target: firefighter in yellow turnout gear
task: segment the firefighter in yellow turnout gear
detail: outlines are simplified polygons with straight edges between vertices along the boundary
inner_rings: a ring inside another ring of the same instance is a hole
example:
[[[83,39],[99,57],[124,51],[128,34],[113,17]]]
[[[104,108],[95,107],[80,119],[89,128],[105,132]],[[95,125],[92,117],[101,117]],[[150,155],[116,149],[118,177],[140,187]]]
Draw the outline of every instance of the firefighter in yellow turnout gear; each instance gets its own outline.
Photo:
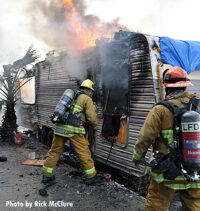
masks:
[[[94,103],[91,98],[94,90],[94,84],[91,80],[87,79],[82,82],[80,89],[81,93],[76,100],[71,113],[75,115],[80,119],[83,124],[77,127],[72,125],[61,123],[57,123],[54,132],[54,136],[51,148],[48,152],[46,160],[43,166],[43,178],[42,183],[46,183],[55,179],[54,175],[53,175],[57,162],[59,158],[60,154],[64,148],[65,141],[69,140],[73,147],[79,159],[86,178],[90,179],[95,179],[96,172],[94,162],[91,156],[91,153],[89,149],[89,143],[86,137],[86,131],[84,127],[84,123],[87,121],[91,126],[96,127],[97,125],[97,120],[96,107]]]
[[[149,169],[149,174],[151,179],[150,184],[148,188],[148,192],[145,207],[145,211],[165,211],[167,210],[174,195],[177,190],[180,192],[180,197],[182,204],[182,210],[187,211],[200,211],[200,180],[193,181],[189,181],[184,178],[183,175],[179,175],[172,179],[165,179],[163,173],[153,167]],[[150,146],[153,145],[155,152],[159,152],[162,156],[168,155],[169,149],[163,140],[166,139],[169,147],[173,139],[173,124],[174,118],[172,112],[168,108],[163,105],[155,105],[148,114],[144,124],[139,134],[133,153],[133,161],[137,166],[141,162]],[[173,67],[163,73],[163,84],[166,88],[166,100],[173,102],[176,106],[186,106],[191,98],[197,96],[194,94],[190,94],[185,91],[186,87],[192,85],[188,78],[187,73],[182,69],[178,67]],[[171,168],[172,174],[175,172]]]

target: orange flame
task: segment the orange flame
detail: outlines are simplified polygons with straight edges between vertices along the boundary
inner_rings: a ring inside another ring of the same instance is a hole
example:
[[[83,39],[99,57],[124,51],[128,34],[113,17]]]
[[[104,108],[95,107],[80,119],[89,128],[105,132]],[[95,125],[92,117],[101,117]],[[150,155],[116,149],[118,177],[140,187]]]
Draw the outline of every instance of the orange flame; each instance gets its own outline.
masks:
[[[76,8],[73,4],[73,0],[63,0],[65,11],[65,16],[69,24],[69,29],[71,34],[73,38],[74,43],[74,48],[79,49],[83,49],[89,47],[95,46],[96,42],[96,40],[103,37],[106,38],[111,38],[112,34],[111,30],[109,30],[105,27],[96,27],[89,25],[88,25],[83,21],[83,17],[79,14]]]
[[[72,1],[73,0],[64,0],[63,3],[64,1],[64,5],[65,9],[67,7],[72,7],[73,6]]]

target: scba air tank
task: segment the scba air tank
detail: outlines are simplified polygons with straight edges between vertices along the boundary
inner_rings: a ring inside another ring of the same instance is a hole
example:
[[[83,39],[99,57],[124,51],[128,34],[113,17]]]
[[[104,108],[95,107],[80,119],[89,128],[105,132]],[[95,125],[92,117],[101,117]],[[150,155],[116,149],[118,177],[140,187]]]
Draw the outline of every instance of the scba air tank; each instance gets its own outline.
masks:
[[[75,92],[71,89],[69,89],[65,90],[65,91],[57,105],[54,111],[54,115],[59,118],[60,117],[64,116],[65,112],[68,110],[72,103],[75,96]]]
[[[181,130],[183,157],[183,162],[184,166],[187,170],[194,171],[199,171],[200,169],[200,114],[195,111],[187,111],[182,115],[181,122]]]

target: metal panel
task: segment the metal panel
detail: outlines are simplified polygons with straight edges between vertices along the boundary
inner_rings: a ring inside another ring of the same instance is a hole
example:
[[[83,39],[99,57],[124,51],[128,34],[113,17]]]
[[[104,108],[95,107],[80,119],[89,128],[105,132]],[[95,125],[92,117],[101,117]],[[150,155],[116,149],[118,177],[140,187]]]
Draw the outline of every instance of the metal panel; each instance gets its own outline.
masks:
[[[38,124],[41,126],[45,126],[51,128],[55,127],[51,122],[49,117],[53,114],[54,109],[63,93],[67,89],[78,89],[78,79],[71,76],[70,72],[64,64],[63,61],[66,61],[70,55],[63,51],[60,55],[55,56],[51,55],[44,61],[37,64],[38,71],[37,75],[36,90],[36,107],[38,118]],[[79,61],[83,65],[82,68],[83,72],[87,73],[87,68],[97,72],[96,69],[99,64],[97,60],[96,48],[91,48],[79,53],[78,55]],[[80,76],[79,79],[80,81]]]
[[[139,34],[135,34],[130,41],[130,53],[129,57],[130,67],[130,75],[129,88],[130,86],[129,95],[129,116],[128,143],[125,148],[120,147],[118,144],[114,143],[111,150],[111,143],[105,140],[101,135],[101,130],[98,131],[95,149],[95,156],[97,160],[113,167],[134,175],[139,176],[143,175],[145,172],[145,167],[141,165],[141,168],[135,167],[132,161],[132,154],[133,148],[137,139],[138,134],[144,122],[146,116],[148,112],[152,107],[155,102],[154,84],[152,75],[151,66],[148,43],[145,36]],[[99,117],[100,123],[100,129],[102,124],[102,116],[100,113]],[[151,149],[147,154],[147,160],[151,153]],[[98,108],[102,111],[102,108]]]
[[[61,61],[61,57],[52,57],[50,62],[52,62],[50,64],[45,61],[40,63],[39,63],[38,67],[37,88],[37,94],[36,105],[38,118],[38,122],[40,126],[45,125],[46,127],[53,128],[54,126],[51,122],[49,117],[51,116],[55,107],[66,88],[76,89],[77,87],[77,81],[73,78],[70,77],[67,71],[62,65]]]
[[[128,129],[128,143],[124,148],[115,142],[111,150],[111,143],[104,139],[101,135],[101,130],[103,122],[103,106],[101,102],[97,102],[98,112],[98,118],[99,124],[96,136],[95,150],[94,155],[96,160],[110,166],[140,177],[145,173],[145,167],[137,168],[132,161],[132,151],[135,145],[140,130],[149,111],[157,100],[159,99],[155,69],[156,65],[155,57],[154,60],[154,67],[152,70],[152,57],[156,56],[151,53],[149,40],[147,40],[145,36],[140,34],[133,34],[129,44],[130,48],[128,58],[130,71],[129,72],[129,106]],[[66,69],[62,65],[60,56],[51,58],[51,65],[47,62],[41,62],[38,66],[39,70],[37,80],[37,97],[36,101],[39,124],[44,125],[53,129],[53,124],[49,121],[49,117],[52,113],[58,101],[66,88],[77,88],[77,82],[75,78],[71,78]],[[88,67],[92,67],[97,86],[99,90],[100,98],[102,97],[101,83],[102,83],[100,76],[100,71],[103,64],[100,64],[101,59],[98,55],[98,47],[91,52],[84,55],[84,61]],[[200,93],[200,85],[199,80],[191,80],[196,85],[193,87],[189,87],[188,91]],[[151,152],[150,148],[145,159],[149,159]],[[113,54],[111,59],[117,60]],[[113,79],[116,77],[113,74]]]

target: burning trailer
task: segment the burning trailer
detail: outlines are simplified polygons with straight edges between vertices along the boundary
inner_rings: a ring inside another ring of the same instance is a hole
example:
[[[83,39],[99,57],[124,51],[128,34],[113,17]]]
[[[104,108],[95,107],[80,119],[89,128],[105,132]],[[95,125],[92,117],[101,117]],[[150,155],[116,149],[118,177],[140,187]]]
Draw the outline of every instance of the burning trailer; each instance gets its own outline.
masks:
[[[200,55],[199,47],[200,43],[175,40],[165,37],[159,37],[124,31],[118,31],[115,35],[113,40],[97,40],[96,46],[82,50],[74,54],[69,51],[63,51],[56,55],[56,52],[50,52],[46,59],[36,65],[37,73],[35,77],[35,105],[38,121],[37,123],[39,135],[41,142],[50,146],[52,139],[54,126],[49,118],[53,113],[55,106],[66,89],[77,89],[84,78],[91,78],[95,83],[95,100],[97,105],[99,126],[94,138],[88,134],[93,154],[95,160],[119,170],[138,177],[145,175],[146,171],[146,166],[142,165],[138,168],[132,163],[132,152],[140,130],[149,111],[155,103],[164,98],[162,83],[162,72],[171,66],[180,66],[190,72],[200,69],[200,63],[198,59]],[[194,86],[188,90],[200,94],[200,72],[196,71],[190,75]],[[146,161],[150,161],[152,154],[152,150],[149,150],[146,155]]]

